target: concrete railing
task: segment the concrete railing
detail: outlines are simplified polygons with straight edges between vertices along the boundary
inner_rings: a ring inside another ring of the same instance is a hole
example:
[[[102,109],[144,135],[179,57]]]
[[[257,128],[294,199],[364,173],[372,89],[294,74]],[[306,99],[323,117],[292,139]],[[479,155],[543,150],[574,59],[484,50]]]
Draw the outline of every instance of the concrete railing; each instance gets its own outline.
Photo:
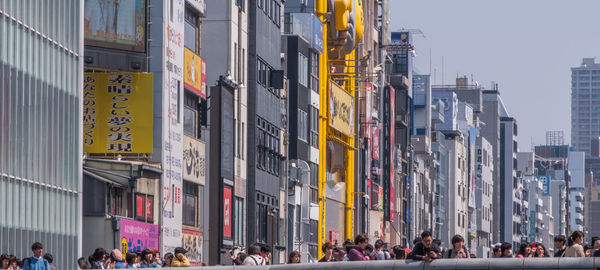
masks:
[[[259,270],[315,270],[319,269],[332,270],[369,270],[373,269],[380,270],[422,270],[481,269],[489,270],[496,269],[567,269],[571,270],[582,269],[593,269],[600,268],[600,258],[530,258],[526,259],[518,258],[512,258],[506,259],[499,258],[495,259],[441,259],[430,262],[420,262],[409,260],[404,261],[400,260],[353,262],[320,263],[312,264],[289,264],[266,266],[217,266],[197,268],[188,268],[186,269],[211,270],[231,270],[236,269]]]

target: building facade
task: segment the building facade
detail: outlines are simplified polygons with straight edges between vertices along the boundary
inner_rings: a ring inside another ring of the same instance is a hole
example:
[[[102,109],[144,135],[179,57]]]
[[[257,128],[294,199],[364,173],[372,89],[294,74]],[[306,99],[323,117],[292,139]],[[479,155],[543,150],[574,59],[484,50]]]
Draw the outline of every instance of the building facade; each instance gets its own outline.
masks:
[[[491,244],[492,227],[491,225],[494,218],[492,209],[493,209],[493,151],[491,144],[483,137],[478,137],[477,140],[476,159],[475,164],[475,188],[476,192],[475,196],[476,200],[477,232],[475,248],[477,246],[477,258],[485,258],[489,257]]]
[[[585,199],[585,152],[579,152],[571,151],[568,155],[568,169],[571,174],[568,192],[570,204],[568,209],[569,217],[569,231],[572,232],[577,230],[584,231],[585,219],[586,214],[584,205]]]
[[[264,244],[270,246],[273,253],[273,263],[279,263],[285,256],[282,247],[286,243],[281,243],[279,238],[280,228],[285,227],[284,221],[286,217],[281,203],[286,201],[284,197],[287,166],[283,144],[287,121],[284,116],[287,111],[285,107],[285,98],[281,95],[283,87],[283,77],[281,53],[281,36],[283,25],[282,1],[276,0],[248,0],[248,7],[248,102],[248,124],[247,147],[248,151],[247,168],[247,194],[252,195],[247,197],[247,242]]]
[[[230,155],[224,160],[229,166],[233,166],[233,176],[231,180],[234,184],[231,198],[232,212],[232,225],[228,248],[235,246],[247,246],[246,227],[248,222],[246,217],[247,209],[247,161],[249,152],[247,140],[248,130],[248,48],[248,1],[231,0],[225,1],[218,1],[212,0],[207,2],[207,9],[211,11],[202,20],[203,24],[202,31],[203,35],[211,37],[202,39],[203,50],[202,54],[206,64],[210,69],[206,69],[206,82],[209,86],[222,85],[224,88],[217,88],[219,92],[229,89],[225,86],[224,79],[228,79],[231,83],[233,94],[233,101],[229,103],[230,108],[222,108],[229,120],[233,120],[233,134],[227,134],[234,139],[224,142],[233,147],[233,159]],[[212,255],[210,259],[211,264],[217,264],[217,258],[221,260],[220,263],[229,263],[231,259],[227,256]],[[210,200],[210,205],[221,205],[223,200],[215,196]],[[208,254],[209,242],[206,236],[204,243],[205,253]],[[214,224],[211,228],[218,227],[218,219],[211,219]],[[204,223],[206,227],[210,227],[210,222],[207,218]],[[219,242],[218,238],[213,240],[215,244]]]
[[[571,145],[575,151],[581,151],[586,153],[586,157],[590,157],[591,139],[600,135],[600,120],[598,117],[600,110],[600,101],[597,100],[600,98],[600,64],[597,58],[583,58],[582,62],[580,66],[571,68]]]
[[[24,10],[21,1],[1,1],[0,6],[0,46],[0,125],[0,192],[2,199],[0,210],[0,250],[23,258],[31,255],[31,245],[39,240],[44,246],[44,251],[54,254],[58,268],[76,268],[76,258],[82,255],[82,176],[81,168],[82,146],[81,120],[82,113],[83,17],[83,2],[73,0],[67,5],[34,5]]]

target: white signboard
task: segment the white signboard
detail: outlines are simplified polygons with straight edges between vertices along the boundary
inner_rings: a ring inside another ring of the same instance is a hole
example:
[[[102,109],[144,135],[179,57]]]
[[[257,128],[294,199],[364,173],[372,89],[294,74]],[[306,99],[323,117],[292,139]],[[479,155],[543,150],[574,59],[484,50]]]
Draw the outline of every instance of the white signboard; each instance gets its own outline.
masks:
[[[162,107],[162,155],[163,174],[162,178],[163,198],[161,207],[163,218],[161,230],[161,253],[173,252],[176,247],[182,246],[182,187],[183,179],[182,175],[183,163],[183,110],[182,106],[184,94],[183,78],[184,56],[184,0],[178,0],[164,1],[172,6],[164,8],[162,25],[164,33],[163,48],[163,75],[162,80],[163,84]]]
[[[183,178],[188,181],[190,181],[201,185],[205,185],[205,166],[206,162],[205,155],[205,143],[187,136],[184,136],[183,168]]]

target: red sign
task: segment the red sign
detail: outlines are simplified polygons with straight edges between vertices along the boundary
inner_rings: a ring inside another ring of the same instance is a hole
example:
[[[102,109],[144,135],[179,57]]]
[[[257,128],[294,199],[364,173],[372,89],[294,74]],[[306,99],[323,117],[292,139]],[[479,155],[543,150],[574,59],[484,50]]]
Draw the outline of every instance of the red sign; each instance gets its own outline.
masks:
[[[152,219],[153,217],[153,199],[151,198],[146,198],[146,205],[145,203],[146,211],[146,217]]]
[[[372,128],[373,137],[372,135],[372,158],[375,160],[379,161],[380,155],[380,137],[379,132],[380,134],[380,130],[379,126],[376,126]]]
[[[224,201],[223,204],[223,234],[224,238],[232,239],[232,188],[230,187],[224,187],[223,194]]]

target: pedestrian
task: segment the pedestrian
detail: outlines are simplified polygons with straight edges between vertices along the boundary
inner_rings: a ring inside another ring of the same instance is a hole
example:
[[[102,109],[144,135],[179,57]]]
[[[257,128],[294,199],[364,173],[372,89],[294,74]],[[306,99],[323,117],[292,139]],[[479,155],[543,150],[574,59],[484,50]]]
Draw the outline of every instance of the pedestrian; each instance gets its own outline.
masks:
[[[327,242],[322,245],[322,251],[324,255],[319,261],[320,262],[333,262],[338,261],[334,258],[333,253],[333,245],[329,242]]]
[[[141,259],[142,257],[141,252],[137,251],[133,253],[135,259],[134,261],[133,268],[140,268],[141,266]]]
[[[600,257],[600,240],[596,240],[594,243],[594,249],[597,251],[594,251],[593,256],[594,257]]]
[[[528,258],[533,257],[531,244],[525,242],[520,245],[519,250],[517,257],[518,258]]]
[[[366,252],[366,248],[368,244],[368,238],[365,234],[360,234],[356,236],[355,241],[354,240],[355,245],[350,251],[348,254],[348,257],[350,261],[363,261],[368,260]]]
[[[499,245],[495,245],[493,248],[492,253],[492,257],[495,258],[500,258],[502,254],[501,250],[501,246]]]
[[[53,258],[52,254],[48,253],[47,253],[43,255],[43,258],[48,262],[50,269],[51,270],[57,270],[57,268],[53,263]]]
[[[136,268],[138,267],[135,267],[137,256],[135,252],[128,252],[126,255],[125,259],[126,263],[126,269],[131,269]],[[166,267],[170,267],[170,263],[169,265]]]
[[[300,262],[300,253],[297,251],[292,251],[289,255],[288,262],[286,263],[291,264],[299,264]]]
[[[566,248],[565,243],[566,245],[566,237],[563,235],[558,235],[554,237],[554,246],[556,251],[554,255],[554,257],[564,257],[564,255]]]
[[[333,256],[335,260],[339,262],[344,261],[344,258],[348,258],[346,257],[346,253],[342,248],[336,247],[335,247],[333,252]]]
[[[245,265],[258,266],[266,265],[266,261],[265,261],[264,257],[261,256],[261,247],[257,244],[252,244],[248,249],[248,254],[249,256],[245,259],[243,264]]]
[[[236,265],[243,265],[245,260],[248,256],[245,252],[238,252],[235,259],[233,260],[233,264]]]
[[[174,257],[171,264],[171,267],[187,267],[191,266],[190,262],[189,261],[186,257],[185,255],[188,251],[181,247],[177,247],[174,251]]]
[[[567,257],[585,257],[585,253],[582,244],[584,236],[583,232],[579,231],[574,231],[571,235],[568,240],[568,246],[565,251],[564,256]]]
[[[173,253],[169,252],[168,253],[167,252],[163,258],[163,263],[162,267],[171,267],[171,266],[173,259],[174,256]]]
[[[501,258],[512,258],[512,244],[506,242],[501,244]]]
[[[344,255],[343,261],[349,261],[348,254],[349,256],[350,249],[351,251],[354,247],[354,242],[350,239],[346,239],[343,244],[343,250],[345,254]]]
[[[413,260],[420,261],[431,261],[438,258],[438,253],[431,248],[433,240],[430,231],[424,231],[421,235],[421,242],[417,243],[411,253],[408,257]]]
[[[374,248],[371,244],[367,244],[365,248],[365,255],[368,259],[369,260],[375,260],[375,257]]]
[[[118,249],[113,249],[110,255],[111,259],[114,263],[114,268],[117,269],[124,269],[126,268],[125,261],[123,258],[121,251]]]
[[[392,248],[392,249],[394,253],[395,257],[394,259],[397,260],[406,260],[406,253],[405,249],[398,245],[397,245]]]
[[[389,252],[388,252],[384,250],[385,246],[385,242],[382,240],[380,239],[375,242],[375,247],[374,245],[375,251],[375,259],[378,260],[390,260],[391,257]]]
[[[9,255],[7,254],[3,254],[1,255],[0,256],[0,269],[5,270],[11,269],[10,268],[10,262]]]
[[[591,246],[588,244],[587,244],[583,246],[585,255],[585,257],[591,257],[592,253],[592,246]]]
[[[142,255],[140,268],[157,268],[158,266],[154,261],[154,256],[151,249],[146,249],[142,251]]]
[[[442,245],[442,244],[441,240],[438,239],[434,239],[432,242],[432,250],[436,252],[439,258],[442,258],[446,251],[444,249]]]
[[[102,248],[97,248],[91,256],[91,263],[92,269],[106,269],[105,261],[106,259],[106,253],[104,249]]]
[[[416,237],[413,241],[413,247],[414,247],[419,243],[422,241],[422,237]]]
[[[157,267],[161,268],[164,263],[163,259],[161,257],[160,251],[154,249],[150,249],[153,251],[154,259],[154,261],[157,265]]]
[[[84,257],[80,257],[77,261],[79,269],[91,269],[91,265],[89,263],[88,259],[87,259]]]
[[[536,248],[535,252],[534,257],[540,257],[538,258],[545,257],[550,257],[549,253],[545,246],[541,243],[536,243]]]
[[[469,258],[468,255],[469,254],[464,246],[464,238],[460,235],[455,235],[451,240],[453,248],[446,251],[447,255],[444,257],[449,258]]]
[[[271,261],[270,258],[272,253],[270,247],[267,245],[262,245],[261,248],[261,255],[265,260],[266,264],[269,265]]]
[[[23,270],[50,270],[49,263],[42,257],[43,253],[43,246],[40,242],[35,242],[32,246],[32,248],[33,256],[25,259],[24,260]]]
[[[10,254],[9,256],[8,254],[9,268],[9,269],[13,270],[17,270],[22,269],[18,267],[19,261],[15,255]]]

